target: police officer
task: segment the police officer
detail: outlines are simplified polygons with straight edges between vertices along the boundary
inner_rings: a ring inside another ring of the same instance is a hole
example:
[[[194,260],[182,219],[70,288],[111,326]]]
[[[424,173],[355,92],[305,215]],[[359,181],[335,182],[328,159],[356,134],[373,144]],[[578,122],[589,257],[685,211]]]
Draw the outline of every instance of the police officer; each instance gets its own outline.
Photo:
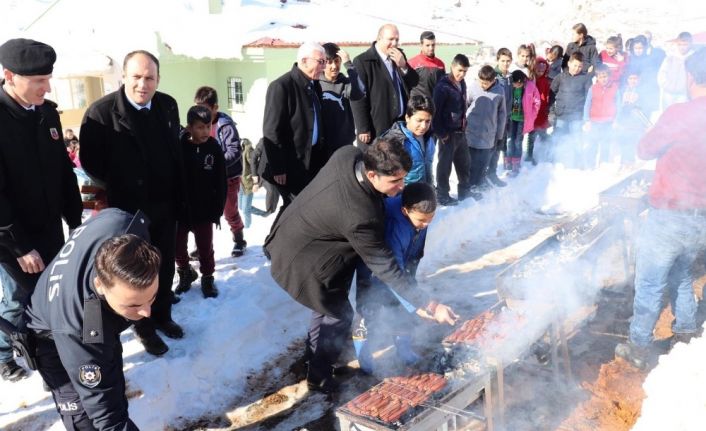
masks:
[[[118,209],[110,208],[103,211],[76,229],[40,278],[27,311],[27,327],[35,336],[38,371],[51,391],[58,411],[67,430],[138,430],[128,415],[120,333],[137,321],[150,316],[151,306],[157,295],[160,263],[160,252],[149,243],[148,220],[140,211],[135,216]]]
[[[0,316],[17,326],[33,288],[46,263],[52,260],[64,242],[62,216],[70,228],[76,228],[81,222],[82,204],[73,167],[65,149],[59,116],[54,103],[44,98],[50,90],[49,82],[57,55],[52,47],[43,43],[26,39],[11,39],[0,46],[0,62],[3,68],[3,76],[0,80],[0,283]],[[4,380],[17,381],[28,374],[14,361],[9,339],[4,334],[0,334],[0,374]]]

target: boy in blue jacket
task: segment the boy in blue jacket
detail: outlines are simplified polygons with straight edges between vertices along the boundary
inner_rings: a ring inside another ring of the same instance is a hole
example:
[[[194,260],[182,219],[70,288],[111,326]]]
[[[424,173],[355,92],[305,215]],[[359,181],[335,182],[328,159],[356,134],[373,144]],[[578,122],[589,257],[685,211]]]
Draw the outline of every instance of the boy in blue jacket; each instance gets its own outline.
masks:
[[[354,327],[353,340],[361,370],[369,374],[373,372],[372,349],[366,335],[375,334],[375,341],[379,341],[383,332],[382,327],[389,328],[395,344],[398,358],[407,365],[412,365],[420,359],[412,348],[411,328],[416,324],[415,307],[375,277],[365,268],[357,282],[356,308],[361,318],[359,324]],[[419,263],[423,256],[427,229],[435,214],[437,203],[434,188],[425,182],[407,184],[400,195],[385,200],[385,239],[401,269],[414,277]]]

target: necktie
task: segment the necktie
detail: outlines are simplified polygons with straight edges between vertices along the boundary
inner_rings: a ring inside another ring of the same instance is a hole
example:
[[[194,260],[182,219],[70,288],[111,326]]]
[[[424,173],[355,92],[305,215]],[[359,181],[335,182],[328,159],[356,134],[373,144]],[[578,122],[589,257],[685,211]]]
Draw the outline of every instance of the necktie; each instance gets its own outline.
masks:
[[[395,63],[390,60],[391,64],[392,76],[393,83],[398,97],[399,105],[399,110],[398,112],[401,117],[404,114],[405,110],[403,97],[403,93],[401,83]]]

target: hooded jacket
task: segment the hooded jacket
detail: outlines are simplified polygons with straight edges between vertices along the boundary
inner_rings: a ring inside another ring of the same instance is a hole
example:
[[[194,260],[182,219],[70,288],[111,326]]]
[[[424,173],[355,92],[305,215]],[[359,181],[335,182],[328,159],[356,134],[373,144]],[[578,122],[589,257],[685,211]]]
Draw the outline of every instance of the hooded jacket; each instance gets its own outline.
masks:
[[[493,149],[498,140],[502,139],[505,133],[507,120],[505,97],[505,87],[497,80],[486,92],[475,79],[469,86],[468,93],[469,106],[467,110],[467,127],[465,133],[468,147],[478,149]]]
[[[223,153],[225,160],[226,176],[228,179],[241,176],[243,170],[240,137],[234,121],[231,117],[224,113],[218,112],[214,129],[214,135]]]
[[[404,142],[405,148],[412,158],[412,167],[404,179],[405,185],[418,182],[424,182],[433,186],[433,175],[432,166],[434,157],[435,147],[434,140],[429,132],[423,137],[421,143],[408,128],[407,130],[404,122],[400,121],[394,124],[393,127],[380,136],[383,137],[397,139]]]
[[[566,70],[568,66],[568,62],[571,55],[575,52],[581,52],[583,55],[583,65],[582,70],[584,73],[588,73],[588,68],[592,66],[595,68],[599,58],[595,40],[591,35],[586,35],[580,45],[575,42],[569,43],[565,51],[562,67]]]
[[[548,76],[550,70],[547,61],[541,57],[536,58],[536,64],[545,64],[547,67],[545,74],[540,76],[536,76],[535,81],[540,99],[540,105],[534,125],[534,129],[545,129],[549,127],[549,119],[548,121],[551,84],[551,80]]]

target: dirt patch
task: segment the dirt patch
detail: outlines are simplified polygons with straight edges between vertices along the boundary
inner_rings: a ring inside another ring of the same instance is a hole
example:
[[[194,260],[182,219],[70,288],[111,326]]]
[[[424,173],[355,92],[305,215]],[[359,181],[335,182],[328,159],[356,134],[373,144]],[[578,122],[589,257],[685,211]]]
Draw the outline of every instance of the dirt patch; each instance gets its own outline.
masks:
[[[581,386],[591,394],[591,398],[579,404],[570,416],[558,427],[556,431],[609,431],[626,431],[632,428],[640,414],[642,402],[645,396],[641,386],[647,374],[640,371],[619,359],[610,362],[601,366],[598,377],[593,383],[584,382]]]

